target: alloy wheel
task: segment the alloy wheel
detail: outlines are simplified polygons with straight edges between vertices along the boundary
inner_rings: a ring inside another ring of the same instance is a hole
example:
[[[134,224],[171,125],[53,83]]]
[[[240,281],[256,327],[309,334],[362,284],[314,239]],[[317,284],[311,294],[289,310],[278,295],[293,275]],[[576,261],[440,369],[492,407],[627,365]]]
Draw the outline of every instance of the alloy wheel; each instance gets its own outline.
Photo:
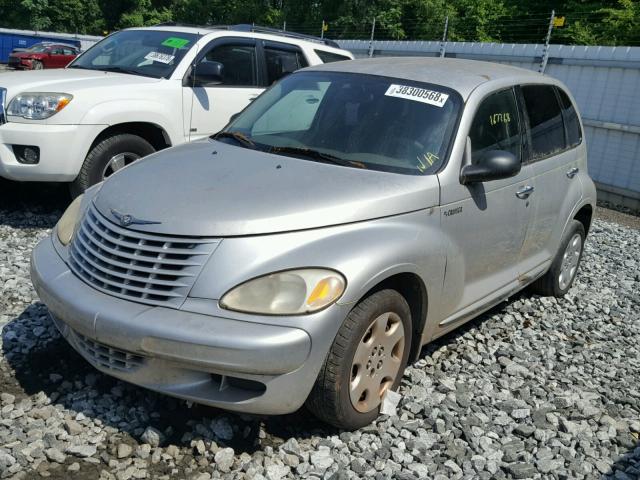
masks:
[[[105,179],[107,178],[117,171],[123,168],[134,161],[140,158],[140,156],[134,153],[128,152],[124,152],[113,156],[107,163],[102,173],[102,178]]]

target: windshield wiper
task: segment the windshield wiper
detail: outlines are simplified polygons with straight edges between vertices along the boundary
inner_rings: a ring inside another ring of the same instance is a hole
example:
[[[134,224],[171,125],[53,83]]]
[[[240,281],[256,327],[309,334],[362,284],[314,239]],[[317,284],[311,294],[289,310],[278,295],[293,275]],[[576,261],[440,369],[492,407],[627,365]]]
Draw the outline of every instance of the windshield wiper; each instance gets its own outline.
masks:
[[[316,150],[305,148],[287,146],[277,147],[278,146],[270,148],[269,153],[277,153],[295,155],[301,156],[313,160],[342,166],[362,168],[364,169],[368,168],[363,163],[345,159],[326,153]]]
[[[121,73],[133,75],[143,76],[150,77],[155,77],[152,75],[146,74],[141,72],[137,70],[127,68],[119,66],[104,66],[102,67],[94,69],[96,70],[110,72]]]
[[[244,134],[240,132],[236,131],[222,131],[212,135],[211,136],[212,139],[227,138],[231,138],[235,140],[239,143],[248,148],[252,148],[253,149],[257,148],[256,144]]]

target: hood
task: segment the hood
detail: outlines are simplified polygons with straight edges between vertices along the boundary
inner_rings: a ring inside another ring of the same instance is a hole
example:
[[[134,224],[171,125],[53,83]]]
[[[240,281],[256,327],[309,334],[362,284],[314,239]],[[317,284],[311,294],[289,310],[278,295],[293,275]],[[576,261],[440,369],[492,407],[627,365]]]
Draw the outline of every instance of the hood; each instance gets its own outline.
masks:
[[[412,176],[345,167],[265,153],[208,140],[204,140],[169,149],[141,160],[122,170],[106,181],[95,198],[95,205],[104,216],[116,222],[112,210],[143,220],[161,223],[143,225],[135,224],[127,227],[138,231],[177,235],[220,237],[263,234],[325,227],[394,215],[431,207],[437,204],[439,197],[437,176]]]
[[[129,85],[138,85],[154,83],[162,81],[154,78],[110,72],[65,68],[63,69],[52,69],[28,71],[15,71],[3,73],[0,77],[0,87],[7,88],[7,103],[16,95],[23,92],[60,92],[74,94],[87,89],[102,89],[106,87],[125,87]]]
[[[46,56],[46,54],[33,52],[21,51],[23,52],[12,52],[9,56],[20,58],[41,58],[45,56]]]

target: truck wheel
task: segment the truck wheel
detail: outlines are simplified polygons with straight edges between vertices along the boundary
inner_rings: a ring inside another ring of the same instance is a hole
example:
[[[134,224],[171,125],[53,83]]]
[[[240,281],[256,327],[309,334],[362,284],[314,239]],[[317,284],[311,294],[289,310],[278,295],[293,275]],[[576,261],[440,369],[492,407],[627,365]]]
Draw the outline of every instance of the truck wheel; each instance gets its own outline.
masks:
[[[45,67],[44,66],[42,62],[37,60],[33,60],[31,64],[32,71],[33,70],[41,70]]]
[[[575,278],[580,262],[582,255],[585,237],[585,233],[584,226],[578,220],[572,220],[564,234],[558,251],[547,273],[532,284],[533,291],[542,295],[560,297],[564,296],[570,288]]]
[[[408,360],[412,334],[410,309],[404,297],[394,290],[382,290],[363,300],[350,312],[338,332],[307,401],[308,408],[320,419],[337,427],[352,430],[365,426],[377,418],[382,399],[387,390],[393,390],[398,387]]]
[[[88,154],[77,177],[70,186],[71,193],[74,197],[82,193],[91,186],[104,180],[120,169],[138,159],[154,152],[154,147],[144,139],[132,134],[117,134],[99,141]]]

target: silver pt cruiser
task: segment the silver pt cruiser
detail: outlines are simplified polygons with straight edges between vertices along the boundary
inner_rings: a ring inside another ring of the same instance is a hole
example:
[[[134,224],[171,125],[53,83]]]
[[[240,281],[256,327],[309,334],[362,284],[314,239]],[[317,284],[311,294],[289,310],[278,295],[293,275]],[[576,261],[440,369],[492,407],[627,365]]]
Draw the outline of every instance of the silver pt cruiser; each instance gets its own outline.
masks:
[[[398,388],[405,366],[419,355],[421,347],[531,284],[540,294],[564,296],[574,280],[597,198],[588,173],[581,121],[569,92],[559,81],[518,68],[473,61],[417,58],[382,58],[333,63],[302,70],[277,83],[210,139],[176,147],[138,161],[73,201],[52,234],[35,248],[31,262],[33,284],[65,338],[89,362],[103,372],[156,391],[229,410],[282,415],[307,403],[318,417],[340,427],[354,429],[375,420],[386,391]]]

